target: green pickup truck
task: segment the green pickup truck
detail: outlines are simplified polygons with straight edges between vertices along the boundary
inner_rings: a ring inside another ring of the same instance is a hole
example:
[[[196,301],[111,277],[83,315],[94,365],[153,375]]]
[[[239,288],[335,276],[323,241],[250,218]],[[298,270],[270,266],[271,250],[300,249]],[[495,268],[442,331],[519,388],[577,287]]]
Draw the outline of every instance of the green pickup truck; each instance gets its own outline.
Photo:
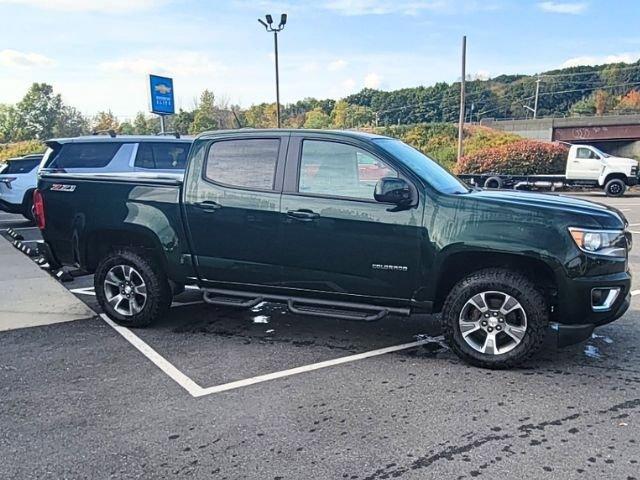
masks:
[[[629,307],[631,277],[627,266],[631,239],[624,216],[614,208],[557,195],[473,190],[421,153],[396,139],[363,133],[340,131],[242,129],[201,134],[192,146],[184,179],[171,176],[133,176],[43,173],[34,197],[34,208],[51,264],[74,265],[94,275],[97,298],[108,316],[124,326],[145,326],[167,311],[174,296],[187,285],[198,285],[207,303],[248,308],[264,301],[285,303],[293,313],[371,322],[387,315],[441,312],[443,331],[454,352],[472,364],[489,368],[507,368],[521,363],[539,348],[547,334],[554,334],[561,346],[587,339],[595,327],[618,319]]]

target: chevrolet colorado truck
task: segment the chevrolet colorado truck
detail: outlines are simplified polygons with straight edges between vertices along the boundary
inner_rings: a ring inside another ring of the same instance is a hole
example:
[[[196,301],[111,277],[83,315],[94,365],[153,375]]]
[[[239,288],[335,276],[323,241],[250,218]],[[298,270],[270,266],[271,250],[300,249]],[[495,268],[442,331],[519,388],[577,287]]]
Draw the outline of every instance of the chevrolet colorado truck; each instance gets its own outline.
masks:
[[[51,263],[76,266],[95,275],[95,292],[107,316],[124,326],[139,327],[151,323],[170,307],[172,296],[190,284],[202,289],[206,303],[247,308],[264,301],[281,302],[296,314],[366,321],[415,312],[440,313],[445,337],[457,355],[476,366],[504,369],[521,363],[536,351],[547,334],[555,334],[561,346],[589,338],[594,328],[619,318],[629,307],[631,277],[627,263],[631,239],[624,216],[617,209],[586,201],[548,194],[472,190],[425,155],[398,140],[373,134],[339,131],[241,129],[200,134],[192,146],[184,179],[159,175],[132,177],[42,172],[33,206]]]

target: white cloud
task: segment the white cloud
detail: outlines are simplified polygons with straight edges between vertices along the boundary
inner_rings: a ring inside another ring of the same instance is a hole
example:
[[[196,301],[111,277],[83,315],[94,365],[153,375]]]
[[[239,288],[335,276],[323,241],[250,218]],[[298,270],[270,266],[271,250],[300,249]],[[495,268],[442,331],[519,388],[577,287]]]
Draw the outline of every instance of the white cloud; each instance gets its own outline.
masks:
[[[560,67],[565,68],[586,65],[600,65],[610,63],[633,63],[640,59],[640,52],[634,53],[625,53],[602,56],[582,56],[571,58],[562,63]]]
[[[348,64],[348,62],[342,59],[338,59],[338,60],[333,61],[328,64],[328,70],[331,71],[336,71],[344,69]]]
[[[367,74],[364,80],[364,84],[366,88],[368,88],[375,89],[380,87],[381,81],[381,77],[376,73],[371,72]]]
[[[356,85],[356,81],[352,78],[347,78],[342,82],[342,86],[343,86],[345,90],[351,92],[354,88]]]
[[[56,10],[68,12],[83,12],[118,13],[151,9],[165,2],[165,0],[0,0],[0,4],[8,4],[21,5],[50,10]]]
[[[586,2],[567,2],[547,1],[542,2],[538,3],[538,7],[542,10],[546,12],[552,13],[567,14],[577,15],[585,12],[588,6]]]
[[[0,52],[0,66],[9,68],[14,67],[24,68],[37,67],[46,67],[54,65],[55,61],[50,58],[43,55],[31,52],[21,52],[16,50],[6,49],[1,51]]]
[[[161,51],[163,52],[149,52],[136,57],[128,57],[102,62],[98,66],[103,72],[128,74],[145,75],[150,73],[180,76],[192,76],[197,75],[218,76],[226,71],[227,67],[204,53],[179,51],[171,52]]]

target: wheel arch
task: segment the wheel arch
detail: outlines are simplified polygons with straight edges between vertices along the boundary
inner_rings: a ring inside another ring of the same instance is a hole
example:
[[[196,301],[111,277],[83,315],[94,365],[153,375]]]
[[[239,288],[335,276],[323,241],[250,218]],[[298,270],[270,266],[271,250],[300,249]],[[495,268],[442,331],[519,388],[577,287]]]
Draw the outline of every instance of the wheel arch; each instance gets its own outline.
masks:
[[[143,227],[140,227],[126,230],[108,229],[102,229],[93,231],[87,238],[84,251],[84,267],[88,272],[94,272],[99,262],[111,251],[118,248],[129,248],[143,250],[158,262],[158,264],[165,272],[167,266],[165,257],[162,253],[163,249],[157,237],[154,232]]]
[[[608,173],[604,172],[599,183],[601,185],[600,186],[604,188],[609,181],[614,179],[618,179],[622,180],[625,184],[626,186],[627,177],[628,176],[623,173],[619,172],[612,172]]]
[[[33,194],[36,189],[37,188],[33,187],[26,190],[23,196],[22,204],[24,207],[27,203],[27,200],[29,200],[33,198]]]
[[[543,293],[546,299],[550,299],[557,295],[558,285],[557,275],[551,265],[539,258],[527,255],[504,252],[495,252],[479,250],[452,253],[444,258],[440,264],[434,299],[434,311],[440,311],[449,292],[455,284],[473,272],[487,268],[502,268],[517,272],[530,279]]]

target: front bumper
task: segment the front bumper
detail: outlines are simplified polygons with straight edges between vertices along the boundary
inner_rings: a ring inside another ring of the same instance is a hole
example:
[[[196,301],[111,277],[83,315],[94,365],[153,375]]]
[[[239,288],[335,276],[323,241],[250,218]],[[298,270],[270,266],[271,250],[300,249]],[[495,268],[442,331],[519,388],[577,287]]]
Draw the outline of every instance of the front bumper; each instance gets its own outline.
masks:
[[[551,330],[556,338],[557,346],[562,347],[572,345],[581,342],[590,338],[595,328],[604,324],[612,322],[621,317],[628,309],[630,305],[631,296],[629,292],[619,304],[617,309],[611,315],[608,319],[597,324],[593,323],[581,324],[570,324],[550,323]]]
[[[631,274],[626,272],[612,274],[577,278],[568,280],[560,292],[560,299],[557,310],[551,323],[552,331],[556,332],[558,345],[565,346],[577,343],[589,338],[596,327],[613,322],[622,316],[629,309],[631,298]],[[591,302],[591,292],[593,288],[620,288],[620,295],[607,311],[594,311]]]

